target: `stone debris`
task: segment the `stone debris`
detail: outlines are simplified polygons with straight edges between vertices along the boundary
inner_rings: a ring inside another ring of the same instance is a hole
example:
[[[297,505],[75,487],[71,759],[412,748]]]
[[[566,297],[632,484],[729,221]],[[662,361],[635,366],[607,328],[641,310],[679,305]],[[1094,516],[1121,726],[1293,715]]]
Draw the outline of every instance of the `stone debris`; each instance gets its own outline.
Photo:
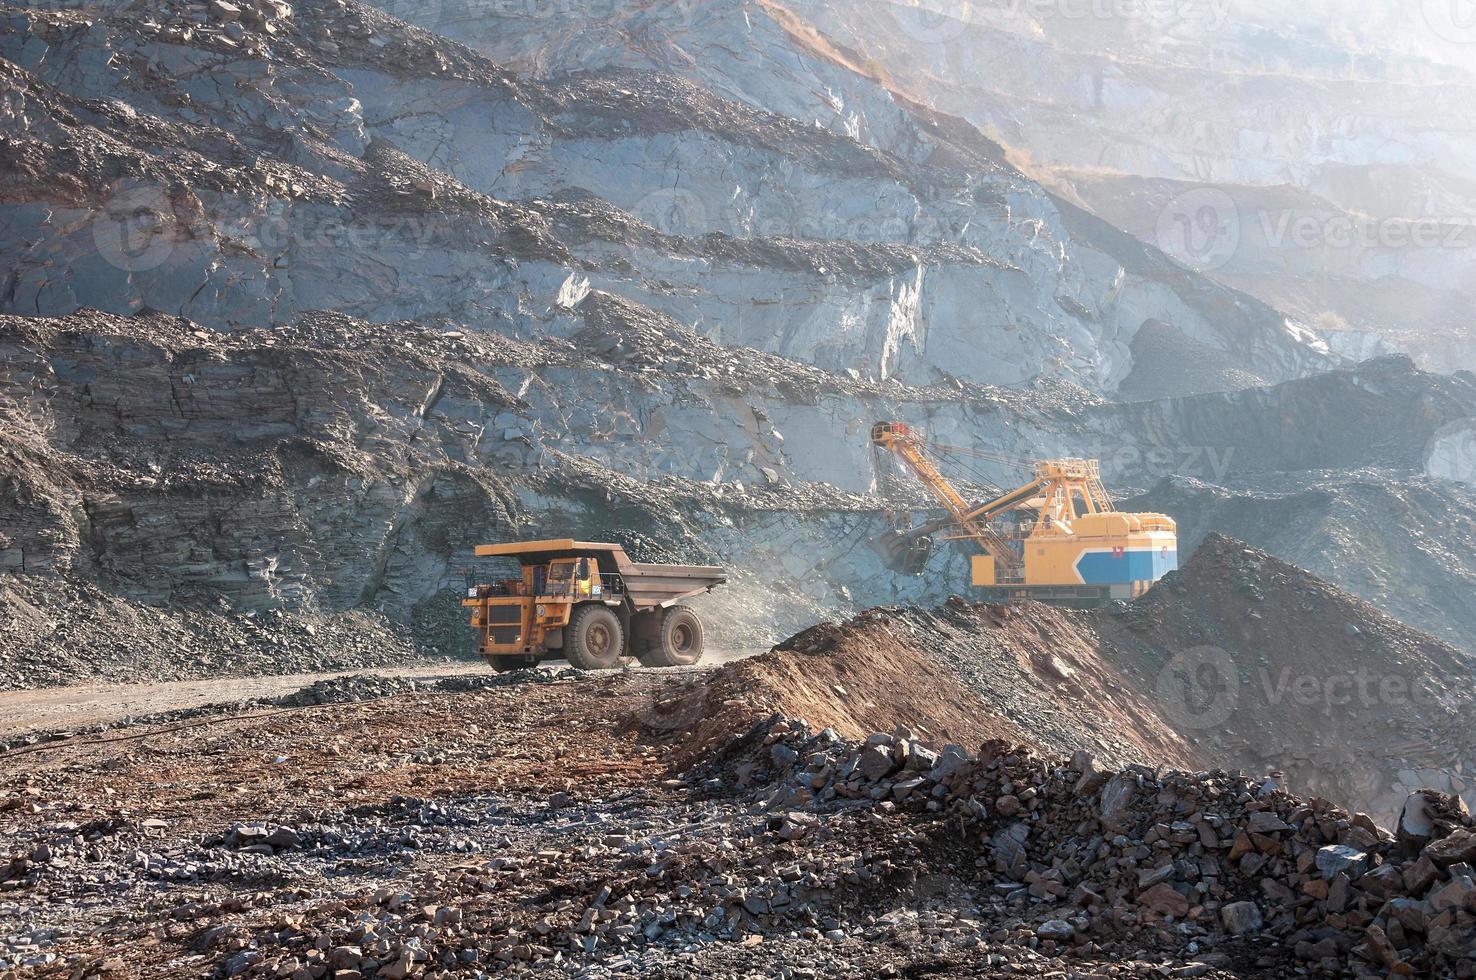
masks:
[[[1245,967],[1328,976],[1476,976],[1476,877],[1464,859],[1475,825],[1467,818],[1418,846],[1324,800],[1301,800],[1244,773],[1164,771],[1136,765],[1083,788],[1097,764],[1089,752],[1053,761],[1004,742],[928,751],[905,729],[851,742],[797,721],[773,719],[694,769],[665,797],[638,791],[620,805],[565,792],[533,800],[395,801],[373,812],[319,816],[310,823],[236,822],[201,844],[142,843],[142,834],[169,833],[158,825],[52,823],[0,875],[0,890],[56,888],[83,868],[101,869],[131,853],[131,873],[159,883],[233,883],[230,902],[165,904],[172,918],[194,922],[205,957],[229,977],[313,976],[327,970],[393,977],[532,969],[616,969],[637,961],[658,972],[725,948],[756,966],[791,942],[826,942],[823,963],[893,975],[901,964],[877,944],[927,941],[933,952],[1028,973],[1092,963],[1109,976],[1228,976]],[[432,863],[390,884],[330,899],[312,879],[345,861],[423,852],[464,855],[456,864]],[[300,899],[271,926],[241,924],[231,915],[272,899],[238,889],[285,874],[298,880]],[[37,965],[45,958],[34,939],[8,945],[11,965]],[[867,768],[877,754],[918,764]],[[100,959],[80,962],[84,975],[104,975]]]

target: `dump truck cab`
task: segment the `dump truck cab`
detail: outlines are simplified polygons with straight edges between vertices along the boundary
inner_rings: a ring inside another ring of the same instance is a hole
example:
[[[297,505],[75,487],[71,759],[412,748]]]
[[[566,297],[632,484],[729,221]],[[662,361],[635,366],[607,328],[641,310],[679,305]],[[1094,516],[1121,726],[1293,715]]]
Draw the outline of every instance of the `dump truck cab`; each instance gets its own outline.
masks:
[[[587,670],[617,667],[626,656],[635,656],[646,666],[679,666],[697,663],[703,654],[704,628],[698,613],[680,601],[708,591],[727,580],[723,568],[710,566],[662,565],[632,562],[619,544],[552,539],[477,546],[477,557],[514,559],[519,564],[520,576],[484,582],[469,574],[463,606],[471,609],[471,627],[479,633],[479,652],[498,668],[509,669],[530,666],[543,659],[563,656],[573,665]]]

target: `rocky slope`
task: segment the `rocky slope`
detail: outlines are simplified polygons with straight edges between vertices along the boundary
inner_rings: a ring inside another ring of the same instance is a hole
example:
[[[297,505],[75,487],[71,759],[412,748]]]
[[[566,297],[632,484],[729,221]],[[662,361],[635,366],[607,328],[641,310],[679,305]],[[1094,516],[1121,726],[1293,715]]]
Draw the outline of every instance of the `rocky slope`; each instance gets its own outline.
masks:
[[[1057,191],[1189,264],[1324,329],[1333,345],[1354,356],[1390,341],[1438,371],[1476,368],[1471,352],[1473,199],[1472,32],[1459,4],[1382,2],[1365,5],[1354,19],[1332,0],[1289,6],[1267,2],[1138,4],[944,4],[878,0],[856,4],[796,0],[783,6],[819,29],[830,45],[903,92],[969,119],[1013,148],[1014,158]]]
[[[1226,479],[1167,478],[1146,494],[1124,502],[1122,506],[1177,515],[1182,550],[1195,549],[1208,533],[1219,530],[1308,570],[1369,601],[1404,622],[1415,624],[1465,650],[1476,650],[1476,620],[1472,604],[1476,591],[1476,565],[1467,544],[1475,499],[1469,484],[1430,478],[1420,473],[1376,469],[1314,473],[1293,480],[1280,473],[1244,474]]]
[[[909,386],[854,379],[754,350],[723,348],[612,296],[592,291],[558,313],[559,333],[532,343],[446,325],[378,324],[321,314],[278,329],[218,333],[162,315],[0,319],[0,441],[8,469],[0,490],[0,569],[11,575],[63,577],[71,590],[100,587],[124,602],[187,609],[206,618],[272,611],[312,618],[358,610],[407,625],[420,647],[454,653],[468,642],[452,597],[472,545],[487,538],[579,532],[622,540],[644,557],[720,561],[733,569],[733,585],[706,600],[721,645],[746,648],[866,605],[941,601],[964,580],[965,557],[949,552],[919,579],[887,574],[868,544],[886,525],[865,430],[872,419],[898,417],[926,425],[941,439],[1027,455],[1041,450],[1101,455],[1113,481],[1189,471],[1220,480],[1304,463],[1348,467],[1419,465],[1420,447],[1476,405],[1470,383],[1415,373],[1406,362],[1388,361],[1274,389],[1122,406],[1059,385],[1014,392],[980,386]],[[16,682],[54,681],[63,662],[80,671],[123,669],[117,658],[75,638],[99,633],[82,605],[52,604],[49,615],[76,628],[38,632],[12,653],[33,665],[11,674]],[[1460,566],[1408,559],[1397,561],[1432,596],[1461,576]],[[1362,436],[1310,444],[1305,434],[1330,413],[1364,420]],[[1357,583],[1392,559],[1338,555],[1336,579]],[[1453,633],[1472,625],[1457,599],[1432,608]],[[17,593],[30,606],[49,588],[42,579]],[[143,626],[114,641],[151,649]],[[1193,498],[1168,510],[1187,518],[1203,503]],[[237,632],[223,620],[205,631]]]
[[[1111,392],[1133,371],[1132,339],[1146,321],[1167,321],[1227,359],[1213,387],[1282,380],[1325,366],[1331,357],[1272,310],[1105,235],[1076,235],[1053,198],[997,159],[976,132],[889,104],[893,124],[909,134],[895,153],[789,116],[734,102],[672,75],[612,68],[533,79],[516,77],[481,55],[350,2],[226,19],[185,3],[125,4],[89,14],[12,11],[0,54],[5,63],[13,179],[2,246],[15,256],[3,308],[28,314],[66,313],[81,305],[125,313],[148,306],[216,327],[262,327],[328,308],[379,321],[444,315],[522,338],[539,333],[560,296],[586,282],[672,317],[723,343],[770,349],[829,369],[928,384],[942,377],[1015,385],[1044,375]]]
[[[732,725],[730,704],[751,703],[760,711],[803,717],[846,734],[901,722],[933,740],[1021,739],[1052,755],[1087,748],[1110,765],[1238,766],[1250,772],[1277,772],[1295,792],[1332,799],[1392,821],[1410,792],[1425,789],[1457,794],[1476,804],[1476,744],[1466,720],[1475,708],[1469,681],[1476,657],[1411,628],[1314,576],[1222,535],[1210,535],[1190,562],[1143,598],[1122,609],[1076,613],[1035,604],[996,606],[954,600],[932,611],[903,608],[870,611],[839,626],[825,626],[797,635],[766,656],[728,667],[682,716]],[[933,690],[933,697],[912,698],[914,686]]]
[[[1465,719],[1472,712],[1470,678],[1476,657],[1395,620],[1372,606],[1296,567],[1224,536],[1210,535],[1187,566],[1125,610],[1098,615],[1093,627],[1114,652],[1109,660],[1138,668],[1142,690],[1154,690],[1166,717],[1194,745],[1198,758],[1227,760],[1253,771],[1278,769],[1301,792],[1344,801],[1387,818],[1398,810],[1410,789],[1430,788],[1457,793],[1476,803],[1476,742]]]
[[[296,9],[264,0],[242,8],[140,2],[61,10],[5,8],[0,50],[7,169],[0,243],[9,259],[0,326],[0,575],[61,576],[67,596],[100,590],[140,616],[189,614],[208,637],[243,632],[234,616],[275,612],[313,626],[358,609],[396,657],[465,647],[452,595],[471,543],[491,537],[569,531],[621,540],[643,557],[720,561],[734,569],[734,586],[709,600],[721,643],[749,648],[872,604],[938,603],[965,581],[962,555],[947,554],[920,580],[886,574],[867,545],[883,525],[884,507],[920,507],[922,494],[882,498],[865,431],[877,418],[905,418],[947,442],[1019,456],[1097,455],[1113,487],[1145,490],[1170,475],[1222,484],[1262,477],[1298,494],[1333,470],[1379,467],[1387,494],[1423,471],[1435,488],[1476,475],[1468,458],[1476,385],[1387,358],[1352,369],[1273,309],[1184,268],[1032,182],[972,126],[910,101],[792,12],[772,4],[624,5],[609,18],[501,18],[477,5],[415,5],[427,31],[351,1]],[[1385,558],[1344,548],[1317,567],[1332,579],[1471,646],[1476,624],[1460,599],[1461,563],[1420,560],[1432,529],[1393,525]],[[109,644],[81,606],[26,643],[16,684],[137,662],[117,650],[147,644],[144,626]],[[1164,505],[1198,533],[1213,526],[1214,502],[1189,494]],[[1457,521],[1444,546],[1460,554],[1472,527]],[[1019,474],[986,466],[978,480],[1007,485]],[[27,581],[14,594],[29,607],[45,585]],[[1291,541],[1267,545],[1288,558],[1311,552]]]

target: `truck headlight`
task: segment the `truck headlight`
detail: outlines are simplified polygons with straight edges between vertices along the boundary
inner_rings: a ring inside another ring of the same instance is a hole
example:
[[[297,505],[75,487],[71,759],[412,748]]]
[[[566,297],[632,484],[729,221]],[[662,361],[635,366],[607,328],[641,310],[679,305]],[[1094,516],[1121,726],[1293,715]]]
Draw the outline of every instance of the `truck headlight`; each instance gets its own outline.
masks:
[[[546,606],[543,604],[537,604],[536,611],[537,616],[541,618],[546,616],[547,610]]]

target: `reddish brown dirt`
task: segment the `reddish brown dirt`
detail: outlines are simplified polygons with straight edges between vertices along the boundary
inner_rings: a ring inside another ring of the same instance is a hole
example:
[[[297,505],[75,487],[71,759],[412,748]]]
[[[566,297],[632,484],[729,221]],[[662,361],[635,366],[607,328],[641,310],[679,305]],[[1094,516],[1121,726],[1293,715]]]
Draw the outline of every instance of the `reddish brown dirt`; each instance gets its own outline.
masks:
[[[689,680],[685,693],[659,705],[643,720],[655,731],[681,732],[693,758],[771,715],[802,719],[815,728],[830,727],[847,739],[904,726],[930,744],[956,743],[972,749],[993,738],[1065,754],[1085,746],[1110,760],[1187,765],[1193,757],[1190,748],[1138,692],[1136,683],[1099,653],[1099,642],[1085,616],[1034,604],[1022,608],[953,602],[934,613],[874,610],[842,624],[821,624],[792,637],[768,653]],[[961,658],[980,672],[959,671],[953,661]],[[1013,717],[1046,723],[1021,724]]]
[[[830,727],[846,738],[864,738],[871,733],[907,726],[926,742],[977,745],[986,740],[1001,739],[1023,744],[1033,741],[1030,735],[1009,721],[994,714],[975,692],[959,683],[959,679],[890,631],[885,617],[869,613],[843,624],[822,624],[796,635],[765,655],[725,667],[711,678],[707,703],[743,711],[756,718],[774,714],[803,719],[818,728]],[[736,730],[732,718],[715,713],[714,733]]]
[[[1224,536],[1211,536],[1185,567],[1130,607],[1081,612],[1028,603],[1006,606],[951,601],[935,610],[873,610],[842,624],[824,624],[803,632],[766,655],[716,671],[657,702],[643,720],[699,752],[775,713],[855,738],[905,725],[930,743],[956,742],[972,748],[994,737],[1060,754],[1086,747],[1108,764],[1142,763],[1193,769],[1233,766],[1259,773],[1284,772],[1291,790],[1391,819],[1410,791],[1424,787],[1470,795],[1467,779],[1476,769],[1476,736],[1468,722],[1473,699],[1468,680],[1476,668],[1470,657],[1301,570]]]
[[[7,754],[3,786],[9,799],[68,801],[112,810],[139,811],[170,820],[175,829],[218,827],[223,819],[248,819],[272,812],[287,800],[308,811],[382,802],[397,795],[427,798],[483,792],[546,793],[592,784],[614,789],[651,783],[669,769],[668,749],[631,738],[629,719],[641,711],[654,689],[617,673],[607,677],[502,688],[461,694],[407,694],[380,701],[257,713],[133,738],[63,742]],[[423,752],[431,752],[439,761],[424,761]]]

